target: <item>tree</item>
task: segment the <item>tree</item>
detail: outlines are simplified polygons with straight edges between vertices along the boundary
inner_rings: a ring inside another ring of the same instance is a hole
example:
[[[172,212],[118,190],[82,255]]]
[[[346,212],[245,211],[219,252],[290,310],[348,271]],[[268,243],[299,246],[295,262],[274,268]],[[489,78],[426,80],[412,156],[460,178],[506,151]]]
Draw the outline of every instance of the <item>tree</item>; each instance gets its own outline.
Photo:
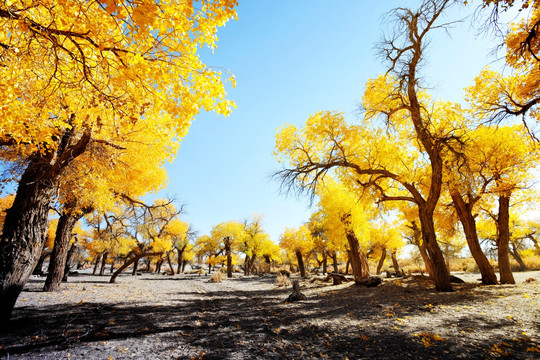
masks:
[[[201,108],[227,114],[233,104],[225,100],[225,92],[220,72],[205,68],[197,53],[199,47],[205,45],[215,48],[216,28],[235,15],[236,0],[210,0],[201,4],[201,9],[196,9],[191,1],[122,1],[118,2],[69,0],[58,3],[37,1],[28,6],[23,0],[0,4],[0,77],[4,80],[0,96],[2,125],[0,135],[1,154],[5,161],[24,160],[25,167],[20,178],[14,203],[6,215],[0,248],[0,303],[2,323],[7,323],[16,300],[28,278],[37,259],[46,227],[48,209],[58,183],[66,168],[93,143],[102,143],[114,147],[117,139],[129,139],[135,123],[143,123],[156,140],[163,134],[173,134],[178,141],[185,135],[191,121]]]
[[[359,199],[358,194],[349,190],[342,184],[327,178],[322,186],[318,188],[319,206],[324,215],[323,222],[323,227],[331,239],[346,239],[346,246],[348,257],[351,263],[355,280],[360,281],[367,279],[370,275],[366,251],[369,246],[369,241],[371,240],[370,227],[368,220],[375,211],[368,206],[371,199]]]
[[[263,218],[262,215],[255,214],[250,221],[246,219],[243,223],[245,235],[242,244],[240,244],[240,251],[245,254],[244,269],[244,275],[250,275],[254,268],[256,260],[264,255],[267,255],[267,261],[270,262],[270,260],[273,256],[273,250],[276,248],[271,245],[271,241],[269,235],[265,233],[262,227],[262,222]]]
[[[433,221],[433,214],[440,198],[442,187],[444,158],[448,153],[459,152],[460,138],[465,129],[455,121],[461,111],[458,105],[432,100],[420,87],[418,68],[424,57],[425,43],[430,32],[443,26],[437,24],[438,18],[452,1],[433,0],[424,2],[417,11],[400,8],[393,12],[396,25],[394,35],[381,43],[381,52],[389,64],[387,75],[368,81],[363,99],[365,122],[360,126],[347,125],[341,113],[321,112],[309,118],[305,127],[301,132],[291,126],[283,128],[277,138],[276,152],[290,163],[290,168],[280,171],[277,175],[282,178],[284,186],[296,186],[313,191],[328,171],[335,168],[354,185],[377,194],[379,201],[408,201],[416,204],[423,238],[432,263],[435,286],[438,291],[452,291],[449,274],[437,239]],[[403,144],[399,149],[395,148],[396,143]]]
[[[286,228],[284,232],[280,236],[280,246],[289,253],[295,255],[301,276],[304,278],[306,277],[305,262],[304,260],[313,248],[313,239],[307,227],[302,225],[296,229],[294,228]]]
[[[167,199],[156,199],[152,205],[136,202],[130,203],[122,216],[115,216],[110,218],[109,222],[119,222],[123,225],[124,231],[122,237],[131,241],[134,240],[136,245],[131,249],[125,262],[111,277],[110,283],[114,283],[118,275],[131,265],[137,263],[142,257],[160,257],[172,249],[172,245],[171,238],[166,235],[167,225],[176,218],[182,212],[182,208],[176,209],[172,201]]]
[[[219,224],[213,227],[210,235],[222,245],[221,252],[225,254],[227,263],[227,277],[232,278],[232,265],[233,267],[232,258],[233,252],[237,250],[241,243],[243,242],[246,235],[243,224],[236,221],[227,221]]]

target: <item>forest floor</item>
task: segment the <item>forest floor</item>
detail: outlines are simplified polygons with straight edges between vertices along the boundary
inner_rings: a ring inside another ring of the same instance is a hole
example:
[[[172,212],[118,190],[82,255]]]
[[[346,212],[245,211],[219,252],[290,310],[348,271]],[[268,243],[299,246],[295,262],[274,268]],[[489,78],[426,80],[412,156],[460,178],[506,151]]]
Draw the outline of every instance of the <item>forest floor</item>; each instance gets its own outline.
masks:
[[[300,282],[302,291],[308,300],[291,303],[284,303],[292,288],[277,288],[275,275],[243,277],[238,274],[220,283],[209,283],[209,276],[147,274],[140,276],[121,275],[115,284],[108,284],[109,277],[84,275],[74,276],[56,293],[41,293],[44,279],[31,279],[18,299],[8,330],[0,331],[0,359],[312,359],[540,359],[540,271],[515,273],[517,285],[483,286],[477,281],[479,274],[455,274],[465,280],[466,284],[455,284],[455,291],[450,293],[436,293],[431,282],[422,277],[415,276],[402,279],[385,279],[382,286],[367,288],[349,283],[334,286],[314,276]]]

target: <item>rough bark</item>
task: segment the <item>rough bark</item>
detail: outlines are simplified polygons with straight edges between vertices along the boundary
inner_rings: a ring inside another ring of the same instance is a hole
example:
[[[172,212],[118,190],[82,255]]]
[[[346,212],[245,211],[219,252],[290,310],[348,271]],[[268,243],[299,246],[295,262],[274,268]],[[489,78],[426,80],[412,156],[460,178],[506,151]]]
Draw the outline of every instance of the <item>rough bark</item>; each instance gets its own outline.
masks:
[[[72,244],[69,249],[67,255],[64,268],[64,273],[62,278],[62,282],[67,282],[70,270],[71,270],[71,263],[76,250],[77,250],[78,245],[77,244],[78,240],[76,239]]]
[[[391,257],[393,265],[394,270],[397,275],[398,276],[402,275],[402,272],[399,266],[399,264],[397,258],[397,251],[395,250],[391,252]]]
[[[53,248],[50,259],[48,269],[48,274],[44,286],[43,291],[48,292],[58,291],[60,287],[64,273],[65,266],[73,229],[80,217],[68,210],[63,212],[59,219]]]
[[[96,257],[93,270],[92,275],[96,275],[97,269],[101,260],[102,254],[100,254]]]
[[[29,159],[28,165],[21,177],[12,207],[6,211],[6,213],[0,245],[0,324],[7,324],[17,299],[33,270],[41,252],[43,245],[44,235],[47,229],[49,205],[53,198],[60,177],[64,169],[77,157],[85,151],[91,135],[87,132],[77,141],[73,129],[64,132],[56,149],[44,153],[38,152]]]
[[[183,273],[183,262],[184,262],[183,258],[183,254],[187,245],[185,245],[181,248],[178,247],[176,248],[177,252],[177,274],[182,273]]]
[[[324,250],[323,255],[322,270],[323,274],[326,274],[327,272],[327,260],[328,256],[326,250],[325,252]]]
[[[107,252],[102,255],[101,264],[101,266],[99,274],[99,276],[104,276],[105,272],[106,264],[106,262],[108,258],[108,252]]]
[[[300,292],[300,288],[298,280],[294,280],[292,284],[293,290],[293,291],[285,301],[286,303],[291,302],[297,301],[306,300],[307,298],[304,294]]]
[[[419,215],[423,239],[426,245],[426,249],[432,264],[433,278],[435,285],[437,291],[446,292],[453,291],[450,279],[450,274],[446,266],[445,260],[441,250],[437,242],[436,237],[433,220],[433,212],[425,209],[420,208]]]
[[[482,249],[478,238],[475,220],[472,211],[473,204],[467,203],[456,190],[450,192],[456,212],[462,225],[469,249],[478,267],[481,274],[482,283],[489,285],[493,285],[497,284],[497,278],[494,270]]]
[[[334,273],[338,273],[339,271],[338,267],[337,254],[338,253],[334,252],[332,254],[332,264],[334,269]]]
[[[228,278],[232,278],[232,251],[229,237],[226,237],[224,240],[225,249],[227,264],[227,276]]]
[[[378,275],[382,274],[381,273],[382,268],[384,264],[384,263],[387,253],[385,246],[384,248],[383,246],[381,256],[378,263],[376,273]]]
[[[170,254],[167,254],[167,260],[169,267],[169,272],[171,275],[175,275],[175,271],[170,258]]]
[[[301,276],[301,277],[305,278],[306,276],[306,272],[302,254],[301,253],[301,252],[297,250],[295,253],[295,254],[297,258],[298,265]]]
[[[34,275],[38,275],[40,276],[44,274],[43,271],[43,265],[46,258],[49,255],[42,251],[42,252],[34,269],[32,273]]]
[[[498,253],[498,260],[500,276],[500,284],[516,284],[511,270],[509,258],[509,244],[510,240],[509,221],[509,217],[510,195],[503,194],[499,196],[499,205],[497,221],[498,235],[497,239]]]
[[[135,276],[137,274],[139,262],[140,258],[136,259],[133,263],[132,276]]]
[[[365,279],[366,279],[370,276],[368,264],[367,259],[365,255],[360,248],[358,240],[356,236],[352,230],[346,230],[346,236],[350,248],[349,253],[349,258],[351,265],[353,274],[356,282]]]

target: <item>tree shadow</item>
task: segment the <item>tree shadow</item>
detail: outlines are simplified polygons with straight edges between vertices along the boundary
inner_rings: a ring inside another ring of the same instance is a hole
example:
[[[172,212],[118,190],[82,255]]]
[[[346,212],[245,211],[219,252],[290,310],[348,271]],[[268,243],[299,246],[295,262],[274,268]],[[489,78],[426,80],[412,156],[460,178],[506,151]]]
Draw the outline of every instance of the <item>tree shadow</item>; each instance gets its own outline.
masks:
[[[287,304],[283,302],[291,289],[252,290],[248,291],[215,291],[201,294],[194,292],[171,293],[166,305],[135,304],[127,302],[113,304],[95,303],[16,308],[9,330],[0,333],[1,355],[54,353],[68,348],[72,351],[83,344],[120,340],[141,339],[150,336],[158,336],[161,344],[184,349],[176,353],[175,358],[234,359],[248,358],[253,359],[322,358],[342,359],[365,358],[420,359],[489,358],[491,344],[505,339],[488,339],[484,343],[472,344],[461,339],[434,340],[426,346],[425,339],[395,326],[397,318],[418,316],[429,321],[429,305],[463,305],[482,300],[482,295],[476,295],[469,290],[477,285],[466,284],[453,293],[445,295],[418,285],[405,286],[394,283],[388,283],[376,288],[366,288],[353,285],[318,293],[315,288],[302,288],[309,300]],[[463,327],[473,327],[477,331],[485,331],[502,324],[488,323],[479,316],[460,320]],[[167,346],[162,345],[149,350],[148,356],[164,350]],[[527,358],[525,350],[512,353],[515,358]],[[186,295],[198,295],[199,300],[186,300]]]

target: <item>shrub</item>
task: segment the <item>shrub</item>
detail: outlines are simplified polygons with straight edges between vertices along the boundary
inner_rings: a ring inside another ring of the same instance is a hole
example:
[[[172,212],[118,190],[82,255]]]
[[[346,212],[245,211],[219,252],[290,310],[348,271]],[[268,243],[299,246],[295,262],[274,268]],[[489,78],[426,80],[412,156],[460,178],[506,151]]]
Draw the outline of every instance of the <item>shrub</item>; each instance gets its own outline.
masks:
[[[213,274],[212,275],[210,279],[210,282],[214,282],[216,283],[220,282],[226,278],[226,275],[224,273],[220,272],[216,272]]]
[[[278,274],[276,280],[276,286],[281,287],[287,287],[291,285],[291,282],[288,276],[282,274]]]

